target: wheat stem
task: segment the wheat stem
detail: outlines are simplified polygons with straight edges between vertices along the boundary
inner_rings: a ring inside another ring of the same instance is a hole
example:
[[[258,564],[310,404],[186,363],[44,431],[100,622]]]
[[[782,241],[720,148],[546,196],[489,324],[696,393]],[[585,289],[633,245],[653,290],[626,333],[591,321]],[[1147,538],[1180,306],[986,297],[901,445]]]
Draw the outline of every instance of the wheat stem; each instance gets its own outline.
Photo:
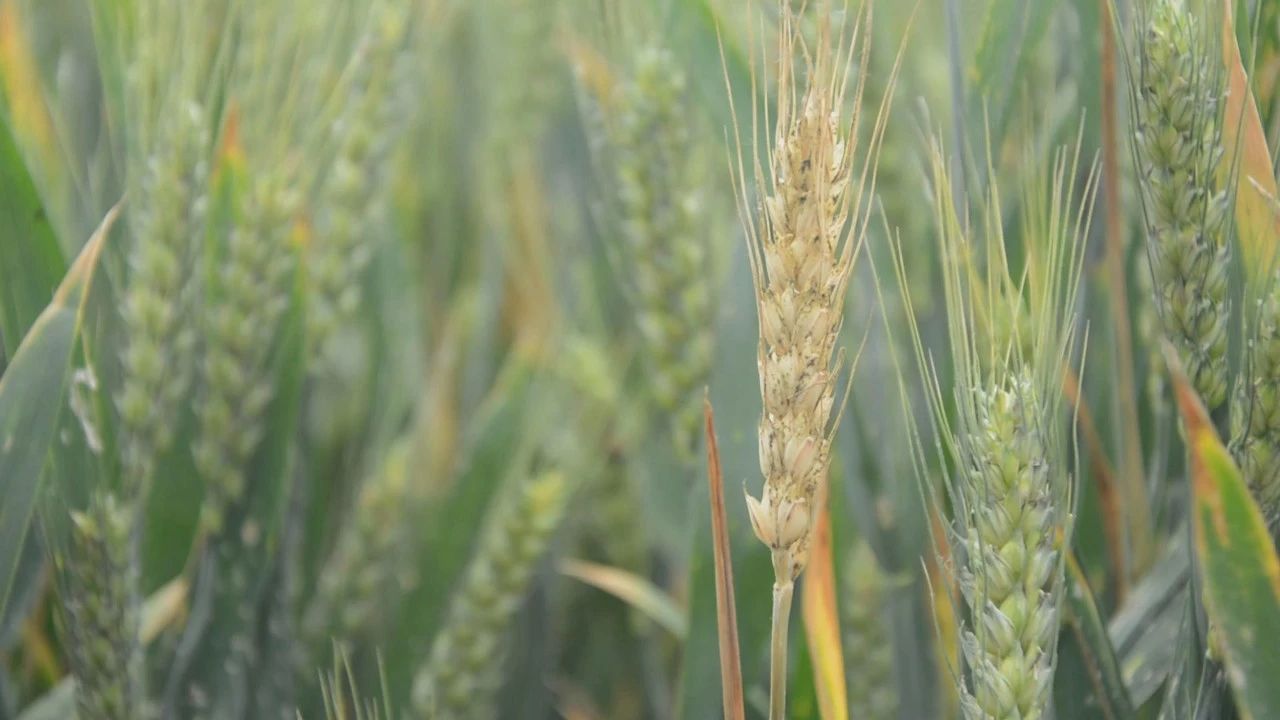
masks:
[[[788,676],[788,649],[789,621],[793,595],[794,583],[789,580],[782,583],[775,583],[773,590],[773,606],[770,651],[770,720],[786,720],[786,692]]]

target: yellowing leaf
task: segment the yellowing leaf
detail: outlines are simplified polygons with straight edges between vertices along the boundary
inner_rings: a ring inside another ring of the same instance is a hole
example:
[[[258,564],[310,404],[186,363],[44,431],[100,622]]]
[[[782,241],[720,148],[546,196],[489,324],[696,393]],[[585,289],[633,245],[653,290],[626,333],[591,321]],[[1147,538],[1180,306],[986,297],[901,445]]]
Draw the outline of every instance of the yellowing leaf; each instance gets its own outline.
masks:
[[[833,555],[829,512],[824,503],[812,540],[809,563],[805,572],[802,602],[802,616],[815,677],[814,681],[821,720],[847,720],[848,712],[843,656],[836,598]]]
[[[1280,634],[1280,560],[1261,514],[1230,455],[1218,437],[1205,409],[1170,350],[1168,355],[1191,454],[1192,516],[1197,569],[1201,577],[1205,604],[1210,620],[1211,643],[1220,650],[1242,717],[1259,719],[1280,717],[1280,686],[1273,681],[1280,673],[1280,654],[1274,653],[1273,642]]]
[[[37,148],[41,162],[50,168],[57,154],[53,126],[41,92],[42,85],[28,38],[24,31],[16,3],[12,0],[0,0],[0,88],[3,92],[3,105],[7,103],[10,120],[16,134]]]
[[[1271,165],[1271,158],[1256,101],[1243,65],[1232,18],[1234,0],[1223,0],[1224,11],[1223,34],[1223,59],[1227,76],[1228,88],[1223,126],[1223,141],[1230,157],[1238,157],[1238,172],[1235,208],[1237,231],[1250,287],[1256,289],[1270,277],[1280,236],[1279,194]]]
[[[687,619],[684,612],[673,599],[646,579],[622,569],[578,560],[565,560],[560,566],[561,573],[613,595],[634,608],[682,641],[687,635]]]

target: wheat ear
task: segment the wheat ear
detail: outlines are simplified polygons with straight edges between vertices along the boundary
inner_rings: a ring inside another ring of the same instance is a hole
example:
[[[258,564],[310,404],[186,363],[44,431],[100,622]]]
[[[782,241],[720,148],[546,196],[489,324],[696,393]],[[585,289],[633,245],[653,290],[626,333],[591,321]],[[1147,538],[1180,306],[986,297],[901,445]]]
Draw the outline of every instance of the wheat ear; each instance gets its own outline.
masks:
[[[1213,36],[1180,0],[1155,0],[1149,8],[1149,17],[1139,24],[1138,53],[1134,107],[1136,126],[1134,149],[1139,170],[1148,236],[1148,254],[1158,310],[1166,338],[1174,344],[1190,379],[1210,410],[1222,405],[1228,390],[1229,254],[1226,232],[1229,198],[1219,179],[1223,150],[1219,119],[1224,89],[1210,41]]]
[[[1249,376],[1242,380],[1237,399],[1233,404],[1233,422],[1236,439],[1234,453],[1243,475],[1274,533],[1280,522],[1280,282],[1273,282],[1272,288],[1258,306],[1258,329],[1249,349]]]
[[[503,635],[526,593],[538,563],[560,521],[568,496],[569,485],[562,473],[550,472],[521,484],[511,501],[500,507],[475,558],[471,561],[464,582],[455,592],[446,621],[433,644],[429,660],[414,679],[412,702],[417,715],[437,720],[494,718],[493,708],[503,654]]]
[[[111,495],[95,495],[84,512],[72,513],[70,542],[65,558],[59,558],[59,568],[65,590],[63,617],[68,637],[69,665],[76,682],[75,699],[79,717],[106,720],[129,720],[140,716],[143,691],[138,605],[134,596],[137,585],[137,565],[131,558],[132,514]]]
[[[752,176],[763,197],[757,221],[743,211],[761,335],[757,353],[763,409],[759,425],[759,452],[765,487],[760,497],[746,496],[754,534],[771,550],[775,578],[771,651],[771,718],[778,720],[785,715],[787,629],[794,583],[805,567],[818,497],[827,475],[831,442],[836,424],[836,387],[843,360],[835,352],[848,282],[866,237],[869,209],[864,199],[874,189],[875,159],[883,133],[888,96],[878,112],[861,170],[854,169],[869,48],[871,3],[864,3],[858,24],[865,32],[832,38],[833,8],[828,0],[819,10],[817,42],[810,48],[788,3],[781,3],[777,63],[777,117],[768,151],[769,171],[761,167],[757,152]],[[739,154],[740,191],[748,183]],[[860,67],[849,98],[850,71]],[[740,199],[740,211],[750,206],[745,197]]]
[[[847,591],[842,598],[845,624],[845,653],[847,658],[848,694],[850,717],[866,720],[891,720],[898,716],[898,700],[894,680],[894,652],[889,629],[887,612],[889,596],[888,580],[871,547],[866,541],[858,540],[849,558]]]

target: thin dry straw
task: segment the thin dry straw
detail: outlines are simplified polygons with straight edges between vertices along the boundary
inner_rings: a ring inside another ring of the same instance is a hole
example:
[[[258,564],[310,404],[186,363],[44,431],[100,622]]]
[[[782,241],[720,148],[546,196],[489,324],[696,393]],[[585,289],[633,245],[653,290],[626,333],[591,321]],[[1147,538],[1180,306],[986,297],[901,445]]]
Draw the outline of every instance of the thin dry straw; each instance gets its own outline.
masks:
[[[742,720],[745,716],[739,640],[738,634],[731,551],[725,508],[723,478],[714,423],[714,414],[709,397],[704,399],[704,412],[707,449],[716,587],[717,622],[723,705],[726,720]]]

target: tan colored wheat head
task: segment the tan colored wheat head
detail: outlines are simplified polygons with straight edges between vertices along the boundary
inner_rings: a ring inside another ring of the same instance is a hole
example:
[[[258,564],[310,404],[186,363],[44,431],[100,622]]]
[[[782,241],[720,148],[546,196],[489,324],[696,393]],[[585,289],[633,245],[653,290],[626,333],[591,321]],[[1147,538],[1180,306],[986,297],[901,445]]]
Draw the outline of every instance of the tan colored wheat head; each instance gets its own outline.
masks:
[[[756,220],[743,211],[756,296],[760,330],[758,361],[763,410],[759,426],[760,461],[765,480],[761,498],[747,497],[753,529],[773,553],[776,583],[786,584],[798,577],[806,563],[816,499],[826,481],[832,435],[840,417],[835,408],[837,382],[845,357],[835,350],[841,326],[845,292],[865,239],[872,208],[866,200],[874,188],[875,160],[883,136],[888,99],[880,107],[858,168],[861,104],[869,55],[870,2],[862,7],[851,32],[833,33],[831,1],[822,4],[816,42],[808,43],[797,26],[795,11],[785,2],[781,4],[777,67],[777,115],[773,139],[766,149],[770,164],[766,172],[756,155],[752,177],[763,196]],[[739,154],[739,208],[747,207],[743,192],[748,178]],[[753,107],[753,132],[760,109]]]

